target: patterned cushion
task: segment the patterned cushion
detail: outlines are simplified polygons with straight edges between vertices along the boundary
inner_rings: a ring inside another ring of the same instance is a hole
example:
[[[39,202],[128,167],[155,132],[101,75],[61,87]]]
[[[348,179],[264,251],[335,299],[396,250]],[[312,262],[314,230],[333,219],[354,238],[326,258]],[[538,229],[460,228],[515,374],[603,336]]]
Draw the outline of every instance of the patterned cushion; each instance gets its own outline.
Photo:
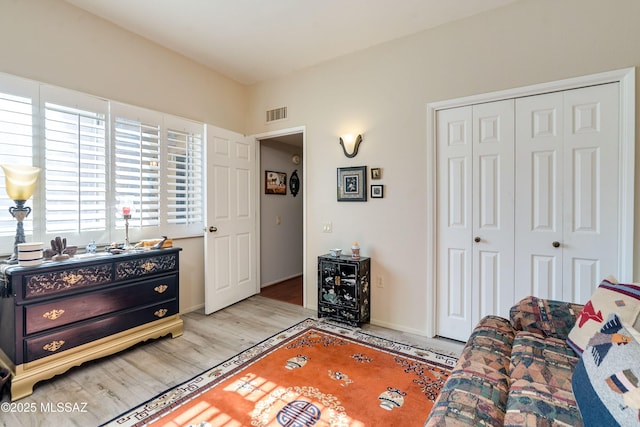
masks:
[[[625,327],[618,316],[613,313],[598,333],[591,338],[576,368],[573,378],[573,387],[575,391],[575,396],[584,420],[585,424],[597,426],[614,425],[621,425],[625,426],[640,425],[640,344],[631,327]]]
[[[631,284],[618,284],[610,279],[605,279],[593,293],[590,300],[586,303],[572,330],[568,335],[567,342],[578,354],[582,353],[590,338],[596,334],[601,328],[610,314],[617,313],[621,320],[628,323],[633,324],[640,313],[640,286]]]
[[[432,410],[426,425],[430,426],[471,425],[496,426],[503,425],[509,387],[509,372],[511,350],[515,332],[508,320],[495,316],[487,316],[481,320],[474,330],[449,378],[445,384]]]
[[[544,336],[557,338],[565,340],[575,324],[577,316],[581,313],[584,306],[561,301],[544,299],[530,296],[523,299],[510,309],[510,320],[515,329],[537,333]]]
[[[533,332],[523,331],[517,333],[512,350],[510,376],[511,382],[505,418],[505,425],[547,425],[560,424],[578,426],[582,425],[582,419],[573,395],[571,381],[574,368],[579,360],[563,339],[549,338]]]

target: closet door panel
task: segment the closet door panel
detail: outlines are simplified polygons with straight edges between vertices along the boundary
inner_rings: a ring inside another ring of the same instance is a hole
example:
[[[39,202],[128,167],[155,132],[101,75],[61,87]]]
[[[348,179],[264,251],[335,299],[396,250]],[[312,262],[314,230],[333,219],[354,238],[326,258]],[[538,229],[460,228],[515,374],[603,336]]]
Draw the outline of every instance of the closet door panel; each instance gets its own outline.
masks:
[[[562,188],[564,176],[562,169],[564,160],[563,139],[563,96],[561,92],[516,99],[516,190],[515,215],[517,219],[515,226],[515,301],[530,295],[535,295],[543,298],[562,299],[562,250],[559,245],[562,238]]]
[[[564,264],[563,291],[562,299],[585,304],[601,280],[608,275],[616,275],[618,258],[619,190],[618,156],[619,150],[619,85],[614,83],[583,88],[564,92],[565,123],[564,130],[565,169],[564,192],[564,235],[562,243]]]
[[[437,144],[437,154],[439,167],[437,173],[438,208],[437,255],[437,335],[465,341],[472,330],[472,301],[478,299],[472,295],[472,249],[471,238],[472,204],[471,200],[472,186],[472,111],[471,106],[438,111],[436,120]]]
[[[479,321],[483,316],[491,314],[507,317],[514,300],[514,263],[514,134],[514,100],[505,100],[473,106],[473,225],[473,288],[479,290],[479,298],[474,306],[474,322]]]

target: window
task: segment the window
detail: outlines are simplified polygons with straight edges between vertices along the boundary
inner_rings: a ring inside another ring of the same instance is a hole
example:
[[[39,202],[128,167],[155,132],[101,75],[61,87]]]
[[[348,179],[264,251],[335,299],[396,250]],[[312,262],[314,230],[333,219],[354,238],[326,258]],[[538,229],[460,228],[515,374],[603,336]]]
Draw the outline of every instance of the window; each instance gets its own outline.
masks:
[[[115,181],[114,185],[115,207],[127,205],[131,210],[130,227],[134,230],[140,230],[145,229],[156,236],[160,236],[161,214],[161,143],[162,119],[161,114],[119,104],[112,106],[112,114],[115,150],[114,151],[114,171]],[[124,228],[124,220],[120,214],[122,209],[115,209],[117,227]]]
[[[195,233],[201,232],[203,225],[204,178],[203,173],[203,134],[201,128],[192,123],[181,123],[173,121],[167,124],[167,150],[166,154],[168,203],[167,210],[167,222],[174,227],[183,227]]]
[[[124,221],[119,207],[126,204],[132,208],[129,224],[131,241],[168,235],[182,237],[200,234],[203,226],[203,124],[132,106],[106,100],[64,89],[0,74],[0,163],[33,165],[43,168],[34,196],[27,204],[33,207],[33,213],[24,223],[27,240],[42,240],[46,242],[56,236],[64,236],[73,244],[82,246],[92,240],[104,243],[124,240]],[[16,221],[8,215],[0,215],[0,245],[10,252],[16,227]],[[0,209],[6,212],[14,203],[6,196],[3,179],[0,188]]]
[[[34,109],[37,110],[37,88],[32,84],[23,80],[6,78],[0,74],[0,164],[9,164],[32,165],[34,156],[33,147],[33,141],[35,137],[34,120]],[[11,252],[16,231],[16,222],[8,213],[8,208],[16,205],[6,196],[5,179],[0,179],[0,188],[0,218],[0,244],[8,249],[7,253]],[[24,222],[25,234],[29,235],[33,233],[33,215],[29,215]]]
[[[108,111],[108,103],[100,99],[78,96],[56,88],[45,86],[40,91],[43,115],[44,163],[34,165],[43,167],[44,203],[45,214],[44,223],[46,237],[54,237],[60,235],[69,237],[78,237],[85,232],[101,232],[107,228],[107,160],[106,119]],[[99,237],[93,234],[90,239]]]

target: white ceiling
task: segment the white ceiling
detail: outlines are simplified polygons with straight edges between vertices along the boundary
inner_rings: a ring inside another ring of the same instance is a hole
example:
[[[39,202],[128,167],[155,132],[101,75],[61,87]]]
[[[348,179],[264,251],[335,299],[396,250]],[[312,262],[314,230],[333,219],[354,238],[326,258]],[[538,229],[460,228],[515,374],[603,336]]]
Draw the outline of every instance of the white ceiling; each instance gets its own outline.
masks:
[[[334,58],[511,3],[518,0],[67,0],[65,1],[179,53],[244,84],[249,84],[281,76]]]

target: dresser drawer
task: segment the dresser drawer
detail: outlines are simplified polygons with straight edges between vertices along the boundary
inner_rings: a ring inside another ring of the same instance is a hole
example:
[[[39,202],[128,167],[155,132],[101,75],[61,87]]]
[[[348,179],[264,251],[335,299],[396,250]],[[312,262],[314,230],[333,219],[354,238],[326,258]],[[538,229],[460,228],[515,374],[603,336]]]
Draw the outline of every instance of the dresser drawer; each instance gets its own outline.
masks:
[[[142,282],[119,287],[99,292],[82,294],[67,298],[62,298],[51,302],[23,306],[24,314],[25,335],[42,331],[125,309],[137,306],[153,304],[162,301],[177,298],[176,290],[178,281],[177,273],[166,276],[147,280]]]
[[[125,280],[133,278],[141,278],[153,274],[158,274],[177,270],[178,266],[178,254],[168,254],[166,255],[161,255],[124,261],[115,263],[115,280]]]
[[[96,340],[151,322],[165,318],[178,313],[178,301],[174,299],[154,305],[127,311],[96,319],[79,323],[74,326],[66,328],[61,328],[57,331],[45,334],[41,334],[24,340],[24,362],[30,362],[44,357],[53,355]]]
[[[113,281],[114,276],[112,263],[103,263],[103,264],[83,266],[57,271],[50,271],[41,273],[29,274],[23,276],[24,284],[23,288],[24,292],[23,298],[28,299],[56,294],[67,291],[107,284]]]

